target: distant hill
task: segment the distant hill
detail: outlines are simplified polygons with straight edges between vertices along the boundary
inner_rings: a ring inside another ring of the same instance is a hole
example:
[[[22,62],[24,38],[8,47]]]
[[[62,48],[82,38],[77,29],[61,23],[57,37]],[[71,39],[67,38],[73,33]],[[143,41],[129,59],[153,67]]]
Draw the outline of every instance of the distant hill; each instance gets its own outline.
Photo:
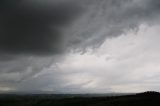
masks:
[[[155,91],[146,91],[146,92],[135,94],[138,96],[144,96],[148,97],[153,96],[151,97],[156,96],[160,96],[160,93]]]
[[[71,96],[71,95],[67,97],[68,96],[64,94],[62,95],[43,94],[21,95],[17,95],[13,94],[9,95],[0,95],[0,106],[156,106],[160,105],[160,92],[148,91],[146,92],[136,94],[120,96],[97,96],[96,98],[96,95],[92,96],[87,96],[81,95]],[[55,96],[60,96],[59,98],[57,97],[55,99]]]

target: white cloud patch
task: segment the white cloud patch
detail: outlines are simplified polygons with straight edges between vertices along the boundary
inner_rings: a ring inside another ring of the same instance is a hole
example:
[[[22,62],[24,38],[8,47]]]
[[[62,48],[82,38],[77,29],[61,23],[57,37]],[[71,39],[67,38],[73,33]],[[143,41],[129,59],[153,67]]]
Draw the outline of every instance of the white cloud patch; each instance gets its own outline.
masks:
[[[78,92],[112,92],[138,92],[148,90],[159,90],[160,86],[158,86],[160,74],[160,67],[159,65],[160,61],[160,57],[159,55],[160,51],[159,42],[160,38],[158,34],[159,34],[160,26],[155,26],[149,27],[145,25],[141,25],[140,30],[136,33],[131,31],[127,33],[116,38],[106,40],[106,42],[99,48],[93,51],[88,52],[84,54],[74,53],[69,54],[63,62],[57,63],[58,69],[58,73],[61,77],[64,81],[62,85],[64,85],[63,89],[67,88],[72,89],[71,91]]]

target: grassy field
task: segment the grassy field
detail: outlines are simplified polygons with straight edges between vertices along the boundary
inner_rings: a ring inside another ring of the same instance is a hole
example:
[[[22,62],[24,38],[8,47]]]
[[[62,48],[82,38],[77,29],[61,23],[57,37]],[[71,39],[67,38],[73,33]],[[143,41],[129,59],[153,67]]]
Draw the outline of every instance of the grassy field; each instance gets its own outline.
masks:
[[[72,96],[65,97],[58,95],[56,95],[58,96],[49,94],[43,95],[13,95],[15,94],[9,95],[0,95],[0,106],[156,106],[160,105],[160,94],[156,92],[144,92],[146,93],[142,93],[133,95],[121,96],[103,97],[88,97],[76,96],[72,97]]]

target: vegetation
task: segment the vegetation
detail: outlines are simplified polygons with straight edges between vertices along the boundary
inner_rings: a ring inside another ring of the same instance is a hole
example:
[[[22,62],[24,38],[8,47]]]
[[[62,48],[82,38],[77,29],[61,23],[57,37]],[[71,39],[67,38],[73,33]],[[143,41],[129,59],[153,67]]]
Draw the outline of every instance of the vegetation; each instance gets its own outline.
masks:
[[[38,95],[0,95],[0,106],[155,106],[159,104],[160,104],[160,94],[157,92],[144,92],[146,93],[141,93],[133,95],[122,96],[104,97],[77,97],[79,96],[74,97],[70,96],[66,97],[65,98],[59,95]]]

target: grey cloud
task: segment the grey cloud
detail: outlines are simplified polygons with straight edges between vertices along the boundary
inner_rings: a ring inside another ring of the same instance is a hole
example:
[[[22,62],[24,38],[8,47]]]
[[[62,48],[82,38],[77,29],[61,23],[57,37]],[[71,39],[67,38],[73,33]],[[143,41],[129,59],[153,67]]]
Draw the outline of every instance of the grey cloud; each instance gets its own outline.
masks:
[[[81,18],[79,22],[75,23],[75,25],[73,25],[73,28],[70,34],[73,33],[73,36],[71,40],[70,38],[71,46],[82,48],[93,47],[102,44],[105,40],[106,38],[110,38],[118,36],[128,31],[129,30],[137,30],[140,24],[148,24],[152,25],[155,24],[159,24],[159,18],[160,14],[159,10],[159,4],[160,2],[158,0],[154,1],[150,0],[113,0],[99,0],[101,1],[93,0],[89,0],[85,2],[87,7],[88,7],[88,12],[83,16],[85,17]]]

